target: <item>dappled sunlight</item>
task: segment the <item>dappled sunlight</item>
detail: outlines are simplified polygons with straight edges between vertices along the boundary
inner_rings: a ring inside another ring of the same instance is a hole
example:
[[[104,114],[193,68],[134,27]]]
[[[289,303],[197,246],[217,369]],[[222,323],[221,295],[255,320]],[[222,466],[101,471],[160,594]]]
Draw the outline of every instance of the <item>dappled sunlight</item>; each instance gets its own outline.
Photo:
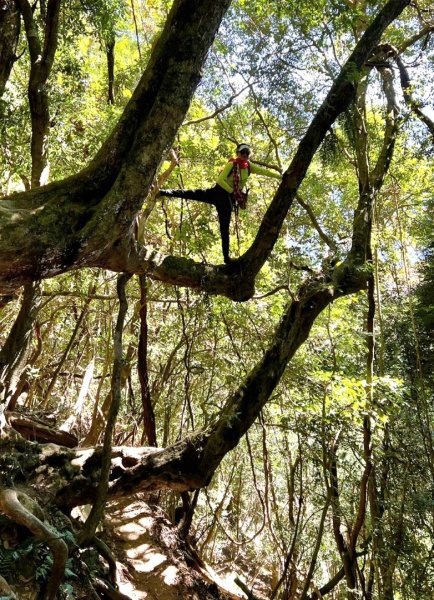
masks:
[[[119,527],[119,531],[123,534],[130,540],[137,540],[140,535],[144,533],[145,529],[139,525],[131,521],[125,524],[123,524]]]
[[[106,527],[112,541],[112,547],[116,548],[116,557],[119,564],[118,573],[120,577],[119,586],[120,591],[135,600],[149,598],[161,600],[198,599],[203,597],[204,585],[218,586],[220,596],[211,596],[226,599],[225,593],[229,592],[232,598],[243,598],[233,582],[218,576],[212,569],[198,565],[192,567],[192,557],[186,553],[185,543],[180,539],[176,528],[159,508],[151,507],[135,496],[132,500],[124,499],[116,503],[110,503],[106,518]]]
[[[150,597],[146,591],[137,589],[137,588],[132,582],[128,581],[124,581],[119,584],[119,592],[131,598],[134,598],[134,600],[142,600]]]
[[[3,0],[0,4],[0,564],[0,600],[92,600],[338,600],[434,600],[432,524],[434,354],[434,0],[333,1],[129,0],[75,1]]]
[[[174,585],[177,583],[177,579],[178,569],[172,565],[168,567],[164,570],[162,574],[164,581],[167,585]]]
[[[137,559],[132,562],[134,562],[136,570],[140,572],[150,572],[167,560],[167,556],[155,551],[147,544],[143,544],[127,551],[128,558]]]

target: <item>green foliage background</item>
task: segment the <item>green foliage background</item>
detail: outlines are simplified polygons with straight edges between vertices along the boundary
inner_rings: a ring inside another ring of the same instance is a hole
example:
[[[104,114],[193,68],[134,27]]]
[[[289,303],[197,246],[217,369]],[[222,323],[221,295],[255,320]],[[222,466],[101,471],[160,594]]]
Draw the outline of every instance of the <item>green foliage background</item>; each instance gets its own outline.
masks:
[[[224,573],[242,573],[251,586],[268,593],[284,573],[283,591],[295,586],[298,599],[310,562],[327,493],[325,471],[335,439],[340,439],[337,460],[343,536],[348,534],[354,521],[363,467],[363,418],[370,415],[373,429],[373,457],[382,488],[381,551],[371,545],[374,525],[368,512],[359,545],[366,577],[378,560],[394,562],[395,598],[426,600],[433,594],[432,418],[433,280],[432,219],[433,164],[426,133],[409,115],[402,122],[392,167],[376,203],[373,242],[377,287],[376,346],[372,404],[366,396],[366,298],[364,292],[337,301],[319,317],[310,336],[287,369],[275,393],[244,440],[225,460],[208,488],[200,492],[193,523],[193,537],[204,558]],[[230,393],[237,388],[268,347],[284,307],[296,294],[308,271],[323,269],[329,260],[339,260],[349,248],[352,218],[358,194],[350,113],[338,121],[299,191],[338,250],[331,252],[300,203],[293,206],[271,258],[259,275],[255,297],[245,304],[148,281],[148,370],[159,445],[166,446],[213,421]],[[238,1],[233,3],[208,59],[202,82],[176,142],[179,159],[165,186],[191,188],[212,185],[237,142],[248,141],[254,146],[253,160],[282,169],[287,165],[297,143],[358,36],[360,25],[377,10],[377,2]],[[109,0],[65,3],[54,70],[50,81],[51,123],[50,159],[52,180],[67,176],[86,166],[116,122],[131,95],[169,10],[170,2]],[[82,270],[44,282],[44,301],[38,319],[43,349],[27,370],[28,385],[19,402],[23,409],[48,415],[60,426],[75,411],[86,368],[94,369],[90,386],[73,430],[83,440],[110,387],[112,331],[116,315],[115,275],[106,272]],[[167,199],[158,200],[145,226],[146,243],[161,251],[215,264],[221,261],[218,228],[213,207]],[[23,34],[16,63],[0,106],[0,186],[4,195],[27,186],[30,169],[30,127],[26,93],[28,65]],[[122,412],[116,430],[116,444],[144,444],[140,390],[136,366],[140,299],[135,278],[128,285],[129,310],[123,345],[126,357]],[[276,185],[275,180],[252,178],[249,210],[238,217],[239,240],[232,229],[232,254],[241,254],[250,246]],[[314,571],[315,586],[322,587],[341,567],[329,512]],[[405,61],[420,60],[412,75],[421,97],[432,97],[433,42],[429,37],[409,49]],[[367,110],[371,159],[379,153],[384,122],[384,105],[378,81],[373,73]],[[105,43],[110,36],[116,37],[115,105],[108,104]],[[49,397],[45,394],[89,295],[90,305]],[[417,30],[416,18],[403,18],[391,29],[391,41],[397,45]],[[19,298],[2,308],[0,338],[4,342],[21,304]],[[164,493],[158,499],[172,517],[179,500],[175,493]],[[343,598],[346,586],[342,582],[333,598]],[[374,598],[383,598],[376,578]],[[288,553],[292,552],[290,567],[283,570]],[[428,12],[429,2],[418,4]],[[169,167],[168,157],[160,171]]]

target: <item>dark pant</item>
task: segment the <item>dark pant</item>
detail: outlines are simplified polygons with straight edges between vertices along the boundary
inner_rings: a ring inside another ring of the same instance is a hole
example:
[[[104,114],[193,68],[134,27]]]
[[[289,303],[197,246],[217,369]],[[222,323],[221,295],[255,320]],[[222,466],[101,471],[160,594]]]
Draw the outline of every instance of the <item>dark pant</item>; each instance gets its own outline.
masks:
[[[227,261],[229,257],[229,229],[231,217],[232,207],[231,195],[217,184],[213,187],[208,189],[182,190],[178,189],[174,190],[160,190],[160,196],[174,197],[203,202],[215,206],[218,215],[224,260]]]

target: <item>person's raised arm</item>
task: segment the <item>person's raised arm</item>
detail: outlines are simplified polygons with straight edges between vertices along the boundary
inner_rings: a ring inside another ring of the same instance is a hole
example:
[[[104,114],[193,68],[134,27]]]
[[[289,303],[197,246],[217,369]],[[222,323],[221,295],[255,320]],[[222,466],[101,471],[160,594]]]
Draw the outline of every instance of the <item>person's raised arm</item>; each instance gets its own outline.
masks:
[[[270,169],[267,169],[251,162],[250,163],[250,169],[251,173],[268,177],[271,177],[280,180],[282,179],[282,175],[278,172]]]

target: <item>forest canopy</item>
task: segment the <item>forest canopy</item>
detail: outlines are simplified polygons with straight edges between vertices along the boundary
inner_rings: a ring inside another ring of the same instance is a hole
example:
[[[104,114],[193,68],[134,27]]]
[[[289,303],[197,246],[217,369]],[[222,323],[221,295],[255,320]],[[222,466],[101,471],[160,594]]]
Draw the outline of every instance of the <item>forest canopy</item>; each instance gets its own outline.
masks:
[[[433,401],[433,269],[434,11],[429,1],[318,0],[236,0],[71,0],[3,0],[0,5],[0,522],[0,596],[25,598],[20,582],[20,560],[32,557],[31,588],[47,598],[127,597],[103,565],[112,563],[104,529],[111,509],[133,496],[165,514],[201,570],[205,561],[221,574],[237,576],[246,597],[271,599],[428,600],[434,592],[432,495],[434,488]],[[230,225],[231,263],[223,264],[216,208],[203,203],[160,196],[159,189],[211,188],[241,141],[251,146],[248,209],[233,212]],[[224,598],[213,588],[185,592],[179,597]],[[256,167],[277,175],[271,178],[253,174]]]

